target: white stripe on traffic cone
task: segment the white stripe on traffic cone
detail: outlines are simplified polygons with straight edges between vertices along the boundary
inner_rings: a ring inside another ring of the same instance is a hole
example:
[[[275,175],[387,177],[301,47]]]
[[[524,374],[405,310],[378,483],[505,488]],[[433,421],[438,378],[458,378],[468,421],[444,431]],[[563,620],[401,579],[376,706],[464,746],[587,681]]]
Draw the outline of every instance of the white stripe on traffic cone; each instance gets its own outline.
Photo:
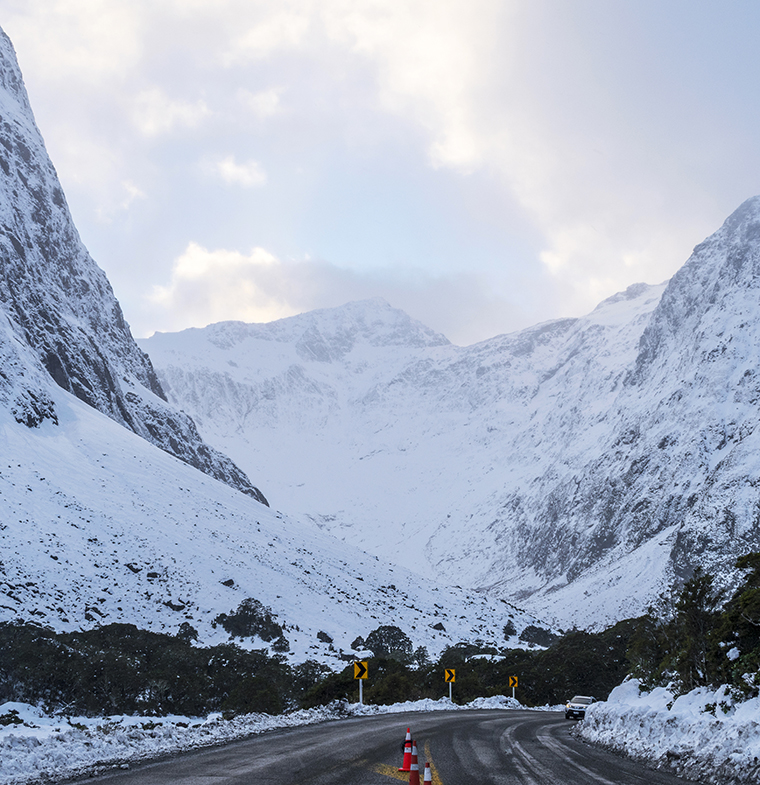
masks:
[[[409,785],[420,785],[418,758],[416,743],[414,740],[412,743],[412,757],[411,761]]]

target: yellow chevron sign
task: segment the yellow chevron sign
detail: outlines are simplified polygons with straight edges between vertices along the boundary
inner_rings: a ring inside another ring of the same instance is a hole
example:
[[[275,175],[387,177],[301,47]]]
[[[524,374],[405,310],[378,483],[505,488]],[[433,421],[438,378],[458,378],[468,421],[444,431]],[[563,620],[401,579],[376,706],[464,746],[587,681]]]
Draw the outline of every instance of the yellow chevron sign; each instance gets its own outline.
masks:
[[[445,669],[445,682],[455,682],[456,678],[455,677],[455,669]]]
[[[509,687],[512,688],[516,688],[518,685],[518,677],[516,676],[510,676],[509,679]]]
[[[354,679],[368,679],[368,661],[358,661],[353,663],[354,665]]]

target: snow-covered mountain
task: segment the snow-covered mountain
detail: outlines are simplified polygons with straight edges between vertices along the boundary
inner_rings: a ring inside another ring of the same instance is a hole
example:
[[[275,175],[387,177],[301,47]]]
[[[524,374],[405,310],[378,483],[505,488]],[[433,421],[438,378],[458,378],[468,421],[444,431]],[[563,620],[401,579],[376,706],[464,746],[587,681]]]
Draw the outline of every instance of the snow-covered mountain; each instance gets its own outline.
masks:
[[[724,572],[738,554],[760,546],[760,430],[758,359],[760,355],[760,196],[743,204],[714,236],[702,243],[670,282],[657,286],[637,284],[603,302],[587,317],[554,321],[464,348],[455,346],[377,299],[264,324],[223,323],[175,334],[158,334],[140,344],[150,355],[170,399],[194,417],[203,436],[263,482],[275,508],[311,518],[319,526],[386,559],[450,582],[486,590],[569,624],[596,624],[638,614],[665,585],[689,575],[696,563]]]
[[[514,625],[513,646],[527,625],[542,626],[532,617],[503,602],[457,588],[440,587],[400,567],[387,564],[328,535],[282,516],[243,494],[173,458],[64,391],[48,390],[58,413],[58,424],[48,420],[31,430],[0,407],[0,506],[0,620],[27,619],[59,629],[82,629],[112,622],[130,622],[146,629],[176,633],[184,622],[197,630],[201,643],[225,642],[228,633],[211,623],[219,614],[232,614],[245,599],[255,598],[274,611],[295,660],[310,658],[339,664],[339,654],[356,655],[350,644],[381,625],[396,625],[433,655],[455,642],[481,640],[491,645],[505,646],[504,625]],[[255,637],[242,645],[267,645]]]
[[[232,615],[245,599],[254,599],[273,610],[294,659],[314,658],[340,665],[340,655],[356,655],[351,643],[382,625],[396,625],[433,655],[455,642],[480,640],[491,645],[517,644],[520,633],[537,620],[502,601],[457,588],[443,588],[267,508],[264,497],[230,459],[203,443],[191,419],[167,401],[147,356],[135,345],[107,280],[80,241],[31,112],[11,43],[0,33],[0,620],[29,620],[58,629],[80,629],[119,621],[158,631],[177,632],[183,623],[195,629],[202,644],[227,640],[228,634],[213,622],[221,614]],[[244,645],[267,645],[254,637]]]
[[[0,363],[0,402],[10,406],[18,421],[32,426],[57,417],[52,401],[46,394],[41,379],[50,377],[62,388],[173,455],[265,503],[265,497],[229,459],[202,442],[192,421],[167,402],[149,359],[136,346],[105,274],[93,261],[81,241],[72,220],[55,171],[36,125],[10,39],[0,30]]]

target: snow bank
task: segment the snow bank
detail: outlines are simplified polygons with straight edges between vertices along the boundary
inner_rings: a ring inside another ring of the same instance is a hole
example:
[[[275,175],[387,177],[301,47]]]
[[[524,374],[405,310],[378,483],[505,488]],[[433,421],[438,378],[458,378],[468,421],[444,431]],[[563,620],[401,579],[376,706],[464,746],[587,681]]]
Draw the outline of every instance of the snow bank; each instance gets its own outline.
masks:
[[[594,704],[587,709],[586,717],[578,726],[577,733],[587,741],[600,744],[662,768],[669,768],[683,776],[708,783],[740,783],[744,785],[760,782],[760,697],[737,703],[725,686],[716,690],[700,688],[677,698],[665,688],[644,692],[638,679],[630,679],[612,691],[607,701]]]
[[[49,716],[36,707],[21,703],[0,704],[0,784],[5,785],[27,785],[31,783],[97,774],[111,768],[129,768],[129,763],[234,740],[269,730],[317,723],[346,717],[404,712],[479,709],[524,709],[517,700],[503,695],[489,698],[480,698],[464,706],[455,705],[447,699],[413,701],[384,706],[351,704],[336,701],[328,706],[281,715],[249,714],[226,720],[218,713],[205,718],[132,716],[115,716],[99,718]]]

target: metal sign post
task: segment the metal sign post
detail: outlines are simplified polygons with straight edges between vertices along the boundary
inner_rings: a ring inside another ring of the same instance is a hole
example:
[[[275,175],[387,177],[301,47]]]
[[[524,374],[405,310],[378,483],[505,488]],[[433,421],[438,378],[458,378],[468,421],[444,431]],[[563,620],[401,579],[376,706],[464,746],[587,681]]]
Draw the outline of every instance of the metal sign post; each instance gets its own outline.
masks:
[[[445,680],[449,685],[449,699],[453,704],[453,686],[452,686],[455,681],[456,677],[455,669],[445,669]]]
[[[359,679],[359,705],[363,705],[363,680],[367,679],[368,675],[368,661],[358,661],[354,663],[354,679]]]

